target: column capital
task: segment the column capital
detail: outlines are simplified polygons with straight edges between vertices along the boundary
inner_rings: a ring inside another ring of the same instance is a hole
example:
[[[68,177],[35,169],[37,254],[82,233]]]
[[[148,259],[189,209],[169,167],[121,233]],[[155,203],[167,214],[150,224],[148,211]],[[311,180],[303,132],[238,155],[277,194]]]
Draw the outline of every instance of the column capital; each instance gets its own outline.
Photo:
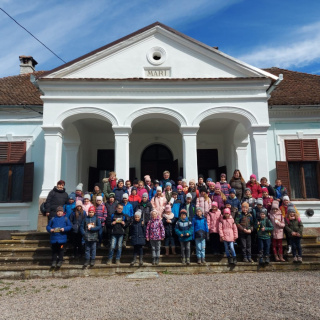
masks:
[[[64,130],[63,127],[59,126],[43,126],[41,127],[44,132],[45,135],[48,136],[53,135],[51,136],[56,136],[56,135],[61,136],[64,134]]]
[[[115,135],[130,135],[132,131],[132,128],[129,126],[112,126],[113,132],[114,130]]]
[[[181,126],[180,129],[180,133],[183,135],[196,135],[200,127],[198,126]]]
[[[257,124],[255,125],[251,125],[251,126],[247,128],[248,133],[251,134],[266,134],[268,129],[269,129],[270,125],[271,124]]]

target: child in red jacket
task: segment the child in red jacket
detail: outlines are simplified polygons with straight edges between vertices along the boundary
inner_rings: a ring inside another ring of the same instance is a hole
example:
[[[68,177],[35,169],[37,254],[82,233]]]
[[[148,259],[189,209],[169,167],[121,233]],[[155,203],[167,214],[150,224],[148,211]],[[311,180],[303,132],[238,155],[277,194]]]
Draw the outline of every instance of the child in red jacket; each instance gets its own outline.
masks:
[[[247,182],[246,187],[250,189],[253,198],[257,199],[262,197],[262,190],[260,185],[257,181],[256,179],[256,175],[252,174],[250,177],[250,181]]]

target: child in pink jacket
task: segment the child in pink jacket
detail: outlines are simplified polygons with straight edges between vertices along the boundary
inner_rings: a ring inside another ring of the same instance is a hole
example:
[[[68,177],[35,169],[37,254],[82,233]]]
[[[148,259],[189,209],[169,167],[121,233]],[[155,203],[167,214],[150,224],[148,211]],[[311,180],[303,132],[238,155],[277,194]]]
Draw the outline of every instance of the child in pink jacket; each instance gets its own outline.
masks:
[[[165,197],[162,193],[162,188],[159,186],[158,186],[156,191],[157,191],[155,196],[151,199],[151,204],[154,209],[157,213],[159,218],[163,219],[162,218],[162,215],[164,211],[165,207],[165,206],[167,203],[167,201]]]
[[[219,226],[219,221],[220,223],[222,217],[221,212],[218,208],[218,206],[217,202],[212,202],[212,207],[208,213],[207,216],[207,222],[209,230],[211,247],[214,255],[220,254],[220,245]]]
[[[278,263],[278,261],[285,262],[285,261],[283,257],[283,250],[282,243],[285,224],[285,222],[280,209],[279,208],[279,202],[277,201],[273,201],[271,206],[271,210],[269,215],[270,219],[271,222],[274,228],[272,232],[272,246],[275,259]]]
[[[207,190],[205,187],[201,187],[200,190],[200,195],[198,199],[197,197],[196,204],[197,209],[199,206],[204,214],[205,218],[206,217],[208,213],[211,208],[211,199],[208,197]]]
[[[223,218],[219,223],[219,234],[224,243],[225,251],[228,259],[228,263],[231,264],[237,264],[236,255],[234,248],[234,243],[235,241],[238,237],[238,231],[235,223],[233,218],[231,216],[231,212],[229,208],[227,208],[223,210]],[[231,256],[230,254],[231,251]]]

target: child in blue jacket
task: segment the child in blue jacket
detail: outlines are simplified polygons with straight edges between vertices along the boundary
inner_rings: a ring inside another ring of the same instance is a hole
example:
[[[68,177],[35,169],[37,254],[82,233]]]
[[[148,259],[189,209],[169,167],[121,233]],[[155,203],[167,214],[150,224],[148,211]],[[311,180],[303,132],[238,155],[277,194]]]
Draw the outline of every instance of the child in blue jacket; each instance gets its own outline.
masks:
[[[193,227],[193,238],[195,241],[196,247],[197,263],[200,264],[206,264],[205,257],[206,240],[208,240],[209,235],[209,231],[207,223],[207,221],[204,217],[202,209],[199,207],[197,208],[196,209],[196,215],[193,219],[192,223]]]
[[[52,249],[52,268],[58,267],[59,269],[61,266],[63,261],[64,251],[64,246],[67,241],[67,232],[71,231],[72,226],[70,220],[64,216],[64,210],[62,206],[58,206],[56,210],[56,216],[50,220],[46,228],[50,235],[50,241]]]
[[[70,219],[70,216],[74,209],[75,209],[76,205],[76,197],[75,193],[70,193],[68,199],[68,203],[64,205],[64,211],[67,218]]]

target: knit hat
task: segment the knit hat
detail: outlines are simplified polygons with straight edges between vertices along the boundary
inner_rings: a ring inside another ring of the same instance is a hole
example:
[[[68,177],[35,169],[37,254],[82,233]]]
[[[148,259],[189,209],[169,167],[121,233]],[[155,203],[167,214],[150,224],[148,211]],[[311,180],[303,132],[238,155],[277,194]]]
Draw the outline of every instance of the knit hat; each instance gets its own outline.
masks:
[[[214,201],[212,203],[212,207],[215,207],[213,206],[218,207],[218,203]]]
[[[246,207],[249,208],[249,204],[247,202],[243,202],[241,205],[242,207]]]
[[[122,197],[124,199],[128,199],[129,195],[126,193],[124,193]]]
[[[88,212],[92,211],[95,212],[96,210],[97,209],[93,206],[90,206],[88,210]]]
[[[262,192],[267,192],[269,195],[269,192],[267,188],[265,187],[263,187],[262,190]]]
[[[123,179],[119,179],[118,182],[119,184],[120,182],[124,183],[124,180]]]
[[[279,209],[279,202],[277,201],[273,201],[272,204],[271,209]]]
[[[231,188],[229,191],[229,195],[231,193],[236,194],[236,192],[234,188]]]
[[[203,214],[203,209],[201,207],[197,207],[196,210],[196,211],[200,210]]]
[[[131,193],[133,190],[137,191],[137,187],[132,186],[134,187],[131,188]]]
[[[257,204],[263,205],[263,199],[262,198],[258,198],[257,201],[258,202],[255,204],[259,205]]]
[[[245,188],[245,192],[248,191],[250,191],[251,194],[251,189],[249,188]]]
[[[76,203],[76,208],[78,206],[82,206],[83,204],[81,200],[77,200]]]
[[[215,185],[215,189],[221,189],[221,186],[219,182],[218,181]]]
[[[187,215],[187,210],[185,209],[181,209],[180,211],[180,215],[183,214]]]
[[[100,201],[98,200],[102,201],[102,196],[97,196],[96,199],[96,201]]]
[[[225,208],[223,211],[224,214],[231,214],[231,210],[229,208]]]
[[[157,192],[160,191],[162,192],[162,187],[160,186],[158,186],[156,190]]]
[[[286,196],[283,196],[282,200],[285,201],[285,200],[290,201],[290,200],[289,196],[285,195]]]
[[[184,188],[180,185],[178,185],[177,188],[177,190],[182,190]]]
[[[196,183],[195,179],[191,179],[189,182],[189,185],[191,183],[196,184]]]
[[[209,186],[211,187],[211,186],[215,187],[215,183],[213,182],[209,182]]]
[[[143,193],[142,197],[144,197],[148,198],[148,193],[144,192],[146,193]]]
[[[165,187],[169,186],[172,187],[172,184],[169,182],[168,181],[165,185]]]
[[[70,193],[68,198],[74,200],[75,201],[76,200],[75,193],[71,192],[73,193]]]
[[[201,192],[199,193],[203,192],[207,193],[207,188],[205,187],[201,187],[199,191]]]
[[[226,177],[226,174],[225,173],[221,173],[220,178],[223,177],[227,178]]]
[[[192,194],[190,193],[189,192],[186,196],[186,198],[192,198]]]
[[[255,174],[251,174],[250,177],[250,179],[254,178],[256,181],[256,175]]]
[[[85,194],[84,197],[84,199],[88,199],[91,200],[91,198],[90,194]]]
[[[267,215],[267,209],[266,208],[262,208],[260,211],[260,214],[263,213],[266,215]]]
[[[64,212],[64,210],[62,206],[58,206],[56,209],[56,212],[60,211]]]
[[[208,179],[205,181],[209,182],[207,181],[212,182],[213,181],[212,178],[207,178]]]
[[[82,191],[83,187],[83,184],[81,183],[79,183],[76,188],[76,192],[77,190]]]
[[[150,175],[145,175],[144,178],[145,181],[151,181]]]
[[[115,198],[115,193],[110,193],[109,196],[109,198]]]
[[[294,212],[295,214],[296,211],[293,204],[289,204],[287,210],[287,212],[288,214]]]
[[[136,216],[136,215],[140,217],[141,217],[142,213],[142,212],[139,208],[135,213],[134,215]]]
[[[160,184],[159,180],[156,179],[152,182],[155,184]]]
[[[171,206],[170,205],[166,205],[165,208],[165,212],[171,212]]]
[[[183,179],[183,177],[182,176],[178,176],[177,181],[182,181]]]

